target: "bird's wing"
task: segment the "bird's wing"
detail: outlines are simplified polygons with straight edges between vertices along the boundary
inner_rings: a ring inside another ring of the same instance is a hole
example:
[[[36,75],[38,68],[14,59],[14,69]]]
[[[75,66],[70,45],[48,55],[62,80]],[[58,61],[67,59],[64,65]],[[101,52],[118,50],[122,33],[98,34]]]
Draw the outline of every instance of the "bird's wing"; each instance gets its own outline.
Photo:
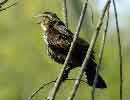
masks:
[[[69,37],[73,37],[73,33],[67,29],[67,28],[64,24],[64,23],[60,21],[54,25],[54,28],[58,31],[60,31],[58,32],[64,36]]]
[[[60,47],[68,49],[68,48],[70,45],[73,39],[73,33],[68,30],[64,24],[65,23],[59,22],[55,24],[54,27],[54,28],[57,32],[60,38],[58,42],[57,40],[57,44],[61,46]]]

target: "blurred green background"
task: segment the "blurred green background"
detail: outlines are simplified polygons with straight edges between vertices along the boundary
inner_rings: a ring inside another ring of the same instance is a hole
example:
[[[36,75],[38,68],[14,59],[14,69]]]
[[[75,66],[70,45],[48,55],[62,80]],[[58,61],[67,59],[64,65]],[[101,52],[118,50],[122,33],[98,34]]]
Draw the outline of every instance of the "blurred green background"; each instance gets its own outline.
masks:
[[[40,25],[36,24],[37,20],[32,16],[41,11],[52,11],[57,13],[59,17],[63,20],[62,0],[19,0],[17,5],[7,10],[0,13],[0,100],[23,100],[29,96],[30,96],[32,92],[36,90],[42,83],[48,82],[56,78],[60,70],[62,65],[57,64],[47,56],[46,46],[45,46],[41,36],[41,32]],[[112,15],[111,20],[111,24],[109,30],[108,38],[107,39],[103,58],[101,71],[102,75],[107,82],[108,88],[104,90],[96,90],[96,100],[119,100],[119,58],[118,53],[116,31],[113,24],[114,19]],[[120,19],[121,36],[123,55],[123,81],[124,79],[123,86],[123,96],[124,100],[130,100],[130,85],[129,87],[130,80],[128,71],[130,70],[128,67],[130,58],[130,43],[129,36],[130,38],[129,31],[130,31],[129,26],[128,20],[130,15],[130,13],[124,12],[126,13],[120,13],[119,19]],[[98,0],[97,2],[90,0],[90,6],[88,6],[88,11],[86,15],[80,35],[86,40],[91,41],[92,32],[94,32],[95,26],[100,14],[100,6],[104,6],[99,4]],[[79,17],[81,9],[81,5],[83,0],[69,0],[68,4],[69,14],[68,12],[69,18],[69,28],[74,32],[75,32],[77,21]],[[75,100],[89,100],[91,90],[92,89],[82,82],[75,98]],[[73,84],[73,81],[66,81],[62,86],[61,90],[60,90],[56,100],[65,100],[69,94],[69,92],[72,88]],[[48,94],[51,85],[50,85],[38,93],[39,94],[32,99],[34,100],[43,100]],[[69,78],[75,78],[75,77],[79,70],[79,68],[72,70]],[[101,35],[97,43],[95,49],[97,59],[98,57],[98,52],[100,47],[100,43]],[[91,16],[92,16],[91,9],[93,9],[94,18],[94,22],[92,25]],[[9,0],[7,5],[11,4],[14,0]],[[110,14],[113,14],[112,10]]]

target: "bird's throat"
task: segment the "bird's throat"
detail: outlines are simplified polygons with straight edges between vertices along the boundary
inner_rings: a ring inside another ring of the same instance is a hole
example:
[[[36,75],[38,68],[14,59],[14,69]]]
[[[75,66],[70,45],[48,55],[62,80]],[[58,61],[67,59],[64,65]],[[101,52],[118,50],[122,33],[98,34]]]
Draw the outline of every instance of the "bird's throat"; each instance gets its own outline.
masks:
[[[41,22],[41,29],[42,27],[43,31],[47,31],[47,26],[42,24]]]

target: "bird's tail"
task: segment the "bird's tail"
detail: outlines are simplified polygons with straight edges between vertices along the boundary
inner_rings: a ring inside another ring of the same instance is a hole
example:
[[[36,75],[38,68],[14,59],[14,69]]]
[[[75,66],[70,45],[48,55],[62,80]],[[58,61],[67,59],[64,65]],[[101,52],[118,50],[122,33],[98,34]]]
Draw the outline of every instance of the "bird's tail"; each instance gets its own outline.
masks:
[[[97,65],[94,61],[90,60],[87,65],[85,69],[84,68],[85,72],[85,75],[86,73],[88,85],[93,86],[94,81],[96,73],[96,67]],[[97,88],[107,88],[106,84],[102,77],[99,75],[98,75],[95,86]]]

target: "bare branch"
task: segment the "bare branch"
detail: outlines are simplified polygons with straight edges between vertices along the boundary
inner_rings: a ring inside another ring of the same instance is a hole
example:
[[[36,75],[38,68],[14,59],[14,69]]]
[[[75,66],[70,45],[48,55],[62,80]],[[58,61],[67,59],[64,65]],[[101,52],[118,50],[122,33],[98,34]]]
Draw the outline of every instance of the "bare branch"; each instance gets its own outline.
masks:
[[[43,83],[36,91],[34,91],[30,97],[27,97],[29,98],[25,100],[30,100],[35,96],[36,96],[37,93],[46,86],[47,86],[57,81],[55,80],[56,81],[51,81],[47,83]]]
[[[3,5],[9,1],[7,0],[2,0],[4,1],[0,2],[0,6]]]
[[[14,3],[4,8],[0,8],[0,11],[6,10],[11,7],[17,4],[17,2],[14,2]]]
[[[81,70],[79,76],[75,79],[77,79],[75,82],[74,86],[73,87],[73,91],[72,89],[71,94],[69,98],[67,99],[69,100],[73,100],[74,97],[76,93],[80,83],[80,79],[81,79],[83,75],[84,69],[85,68],[87,63],[89,60],[91,52],[94,46],[100,31],[101,25],[102,27],[104,17],[108,7],[110,5],[111,1],[112,0],[107,0],[106,4],[103,10],[103,12],[100,18],[96,28],[96,33],[94,34],[93,35],[90,46],[89,46],[86,56],[82,65]]]
[[[64,14],[65,24],[68,29],[68,21],[67,8],[67,1],[65,0],[63,0],[63,4]]]
[[[32,97],[34,97],[39,93],[37,92],[41,92],[39,91],[45,88],[43,87],[45,87],[57,81],[55,80],[53,81],[51,81],[46,83],[42,83],[40,87],[35,91],[30,95],[32,96],[30,96],[26,99],[24,100],[30,100],[34,98]],[[75,79],[66,79],[66,81],[73,81],[77,79]],[[87,82],[84,80],[79,80],[82,82],[86,84]]]
[[[103,53],[104,48],[106,39],[106,35],[108,30],[109,20],[109,10],[110,6],[109,5],[108,9],[107,13],[108,11],[107,16],[107,21],[105,31],[102,39],[100,52],[99,55],[99,62],[97,66],[95,78],[93,84],[93,86],[91,94],[91,100],[94,100],[95,88],[97,81],[97,80],[99,73],[101,65],[101,64]]]
[[[78,25],[77,26],[76,32],[73,40],[71,44],[71,47],[70,48],[67,56],[62,69],[61,70],[59,76],[58,74],[58,78],[53,88],[49,94],[48,99],[49,100],[54,100],[57,92],[61,84],[61,80],[65,69],[66,69],[67,65],[68,62],[72,51],[74,45],[77,38],[79,34],[79,32],[81,28],[81,27],[84,17],[86,11],[87,5],[88,0],[86,0],[83,5],[83,7],[79,21]]]
[[[115,15],[116,25],[117,34],[118,42],[119,56],[119,60],[120,74],[120,100],[122,100],[123,97],[122,96],[123,92],[122,94],[123,88],[123,74],[122,69],[123,71],[122,64],[122,50],[120,49],[122,49],[120,35],[120,31],[118,21],[117,9],[116,8],[115,0],[113,0],[114,11]]]
[[[91,7],[90,6],[91,10],[91,19],[92,25],[94,22],[94,17],[93,8]]]

